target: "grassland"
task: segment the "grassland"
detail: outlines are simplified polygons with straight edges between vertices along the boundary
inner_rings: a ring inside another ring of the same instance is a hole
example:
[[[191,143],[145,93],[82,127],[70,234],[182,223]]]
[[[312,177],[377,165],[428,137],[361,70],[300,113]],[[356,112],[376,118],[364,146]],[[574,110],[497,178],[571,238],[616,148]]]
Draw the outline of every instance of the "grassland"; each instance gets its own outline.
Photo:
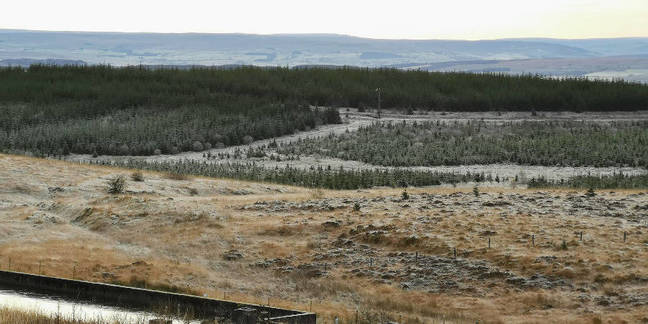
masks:
[[[107,180],[120,173],[130,179],[131,170],[94,166],[16,156],[1,155],[0,168],[0,267],[6,268],[10,257],[12,269],[37,273],[40,263],[44,274],[108,282],[146,280],[152,285],[178,286],[215,297],[312,310],[328,321],[337,316],[345,323],[354,323],[356,315],[368,324],[388,319],[405,323],[475,323],[547,323],[641,322],[648,311],[648,265],[643,255],[648,236],[645,228],[648,194],[637,190],[605,190],[589,195],[584,191],[535,189],[481,188],[476,191],[459,188],[408,188],[406,196],[401,189],[337,191],[198,177],[176,178],[164,173],[142,171],[143,181],[128,180],[124,194],[107,194]]]

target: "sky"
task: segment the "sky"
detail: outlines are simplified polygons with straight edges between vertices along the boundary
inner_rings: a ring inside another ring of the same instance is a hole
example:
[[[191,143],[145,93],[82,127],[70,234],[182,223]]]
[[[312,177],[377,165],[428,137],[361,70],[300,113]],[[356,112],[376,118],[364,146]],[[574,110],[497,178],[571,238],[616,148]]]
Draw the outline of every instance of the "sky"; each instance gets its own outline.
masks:
[[[292,33],[331,33],[373,38],[404,39],[487,39],[537,37],[571,38],[648,37],[648,0],[451,0],[445,1],[423,0],[400,0],[396,1],[370,0],[235,0],[231,1],[213,0],[185,0],[179,1],[149,0],[4,0],[0,12],[0,29],[15,29],[75,31],[161,32],[242,33],[265,34]]]

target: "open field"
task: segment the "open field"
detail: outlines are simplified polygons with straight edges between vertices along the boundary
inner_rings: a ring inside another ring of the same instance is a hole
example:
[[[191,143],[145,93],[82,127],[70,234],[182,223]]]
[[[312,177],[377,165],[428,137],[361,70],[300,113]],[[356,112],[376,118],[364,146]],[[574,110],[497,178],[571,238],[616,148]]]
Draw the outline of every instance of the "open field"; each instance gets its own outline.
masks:
[[[0,154],[0,267],[16,270],[82,279],[175,288],[222,298],[293,307],[317,312],[326,324],[338,315],[344,323],[353,323],[356,315],[365,323],[376,323],[381,318],[406,323],[458,322],[525,323],[615,323],[648,321],[648,260],[644,257],[648,236],[648,193],[635,190],[599,190],[591,197],[583,191],[512,189],[508,187],[479,188],[477,195],[468,188],[409,188],[405,196],[402,189],[380,189],[345,191],[315,190],[270,184],[195,177],[175,177],[161,173],[143,172],[143,181],[132,180],[128,170]],[[128,177],[124,194],[107,194],[107,180],[120,173]]]

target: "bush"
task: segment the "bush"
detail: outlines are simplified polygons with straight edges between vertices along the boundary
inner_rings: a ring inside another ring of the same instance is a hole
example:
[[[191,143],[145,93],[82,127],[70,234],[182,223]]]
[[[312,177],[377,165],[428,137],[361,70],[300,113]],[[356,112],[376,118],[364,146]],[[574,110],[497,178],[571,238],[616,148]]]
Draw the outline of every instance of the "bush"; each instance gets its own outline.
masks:
[[[113,194],[118,194],[123,193],[125,189],[126,181],[123,175],[118,175],[108,180],[108,193]]]
[[[197,152],[205,150],[203,144],[199,141],[195,141],[192,145],[192,150]]]

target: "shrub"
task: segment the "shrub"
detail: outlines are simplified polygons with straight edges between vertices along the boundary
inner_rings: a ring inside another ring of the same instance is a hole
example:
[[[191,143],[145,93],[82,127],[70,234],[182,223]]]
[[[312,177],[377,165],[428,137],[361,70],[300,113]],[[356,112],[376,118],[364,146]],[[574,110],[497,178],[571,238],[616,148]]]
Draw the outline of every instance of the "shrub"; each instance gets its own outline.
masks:
[[[405,189],[401,194],[402,201],[403,200],[407,200],[409,199],[409,195]]]
[[[192,146],[193,151],[199,152],[204,150],[204,148],[203,144],[199,141],[195,141],[192,145]]]
[[[108,180],[108,193],[113,194],[118,194],[123,193],[125,189],[126,181],[123,175],[118,175]]]

